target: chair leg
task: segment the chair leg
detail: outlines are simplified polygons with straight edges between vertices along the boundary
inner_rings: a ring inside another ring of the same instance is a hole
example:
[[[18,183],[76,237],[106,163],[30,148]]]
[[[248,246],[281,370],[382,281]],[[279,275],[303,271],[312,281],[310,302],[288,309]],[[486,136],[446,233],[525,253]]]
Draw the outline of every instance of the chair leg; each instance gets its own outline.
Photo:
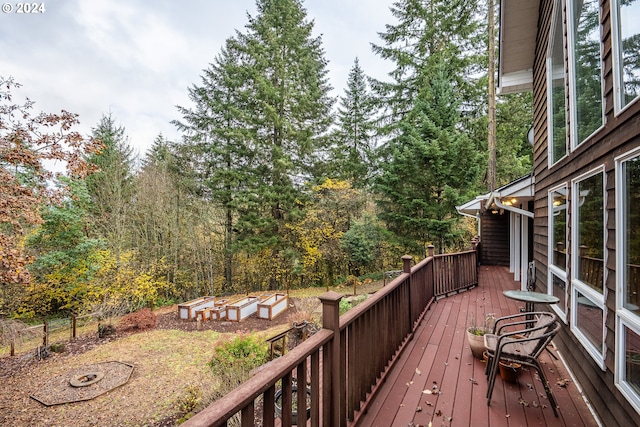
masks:
[[[494,387],[497,374],[497,368],[499,357],[498,359],[498,354],[494,354],[494,356],[491,361],[491,364],[488,376],[488,380],[487,401],[487,405],[489,406],[491,402],[491,398]]]
[[[544,373],[542,367],[538,361],[534,358],[533,362],[535,365],[544,388],[548,398],[550,404],[556,417],[559,417],[556,400],[551,389]]]

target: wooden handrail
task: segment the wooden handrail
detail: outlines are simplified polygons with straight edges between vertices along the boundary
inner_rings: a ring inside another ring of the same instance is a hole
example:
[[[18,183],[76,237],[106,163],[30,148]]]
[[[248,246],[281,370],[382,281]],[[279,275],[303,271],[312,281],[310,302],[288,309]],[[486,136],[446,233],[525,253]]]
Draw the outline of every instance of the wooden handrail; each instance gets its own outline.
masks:
[[[298,377],[298,383],[308,383],[311,390],[311,426],[330,425],[338,427],[356,424],[360,415],[412,336],[420,321],[434,299],[478,284],[476,250],[455,254],[430,256],[414,266],[410,267],[410,258],[405,257],[403,273],[370,297],[340,318],[338,312],[341,295],[330,291],[320,298],[323,305],[323,329],[283,356],[266,364],[249,380],[205,409],[182,425],[186,427],[223,426],[234,414],[241,413],[243,426],[254,425],[256,398],[263,396],[263,426],[274,426],[274,395],[277,383],[282,382],[282,426],[290,426],[292,419],[292,379]],[[307,388],[300,385],[297,389],[298,401],[306,401]]]

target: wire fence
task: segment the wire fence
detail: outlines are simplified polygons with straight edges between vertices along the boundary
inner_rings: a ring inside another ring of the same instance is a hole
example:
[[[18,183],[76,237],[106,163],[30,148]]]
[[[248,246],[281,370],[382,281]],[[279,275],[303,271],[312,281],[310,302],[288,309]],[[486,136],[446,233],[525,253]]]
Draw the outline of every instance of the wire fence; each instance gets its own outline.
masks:
[[[81,316],[74,316],[66,318],[56,319],[45,321],[44,323],[23,328],[12,327],[8,326],[3,328],[2,332],[4,340],[7,344],[0,346],[0,356],[12,356],[19,354],[35,351],[40,355],[41,350],[46,350],[53,344],[62,344],[79,337],[97,333],[100,317],[99,313],[93,313]]]

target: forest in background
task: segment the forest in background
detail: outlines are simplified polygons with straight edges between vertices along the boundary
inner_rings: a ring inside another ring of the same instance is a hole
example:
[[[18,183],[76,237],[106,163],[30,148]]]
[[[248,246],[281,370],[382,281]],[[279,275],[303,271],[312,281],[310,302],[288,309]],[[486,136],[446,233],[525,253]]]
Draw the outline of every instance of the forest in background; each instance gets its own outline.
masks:
[[[27,318],[102,310],[125,313],[146,305],[186,300],[196,296],[332,285],[345,280],[399,268],[400,256],[408,253],[421,260],[431,243],[439,254],[467,248],[476,228],[457,213],[455,207],[487,190],[488,5],[460,0],[399,0],[391,7],[395,22],[388,24],[372,51],[395,66],[384,81],[371,79],[355,57],[343,94],[333,100],[321,38],[313,36],[313,23],[300,0],[257,0],[257,13],[222,46],[200,77],[188,90],[191,104],[178,107],[174,123],[184,136],[173,142],[159,135],[142,159],[135,158],[126,130],[112,114],[105,114],[87,138],[73,131],[79,120],[73,113],[38,113],[33,102],[15,103],[20,78],[0,78],[0,316]],[[502,185],[531,171],[532,151],[526,136],[532,123],[530,94],[515,94],[497,98],[497,185]],[[51,160],[67,167],[61,174],[50,171]]]

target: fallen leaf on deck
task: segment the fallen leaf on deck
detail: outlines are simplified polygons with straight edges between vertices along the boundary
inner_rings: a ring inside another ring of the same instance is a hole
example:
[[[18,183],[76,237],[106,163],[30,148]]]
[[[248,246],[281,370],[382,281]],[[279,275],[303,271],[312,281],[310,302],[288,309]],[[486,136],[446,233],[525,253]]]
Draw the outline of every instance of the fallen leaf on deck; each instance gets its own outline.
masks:
[[[421,375],[421,372],[419,368],[417,368],[416,367],[415,372],[417,375]]]
[[[445,416],[444,415],[443,420],[447,422],[451,422],[452,421],[452,417],[450,416]]]
[[[426,394],[432,394],[432,391],[430,390],[423,390],[423,392],[421,393]]]
[[[557,385],[564,388],[565,387],[568,385],[569,380],[565,379],[561,379],[557,381]]]
[[[442,414],[441,410],[437,410],[439,411],[436,411],[435,415],[439,417],[443,415]]]
[[[433,404],[429,401],[425,401],[425,403],[429,406],[433,406]]]
[[[521,398],[520,397],[518,403],[524,406],[527,407],[529,406],[529,403],[523,399]]]
[[[539,407],[539,403],[536,401],[534,401],[531,403],[532,407],[537,408]]]
[[[478,383],[474,378],[470,378],[470,381],[473,383],[471,384],[477,385]]]
[[[422,412],[422,407],[418,406],[416,409],[416,412]]]

